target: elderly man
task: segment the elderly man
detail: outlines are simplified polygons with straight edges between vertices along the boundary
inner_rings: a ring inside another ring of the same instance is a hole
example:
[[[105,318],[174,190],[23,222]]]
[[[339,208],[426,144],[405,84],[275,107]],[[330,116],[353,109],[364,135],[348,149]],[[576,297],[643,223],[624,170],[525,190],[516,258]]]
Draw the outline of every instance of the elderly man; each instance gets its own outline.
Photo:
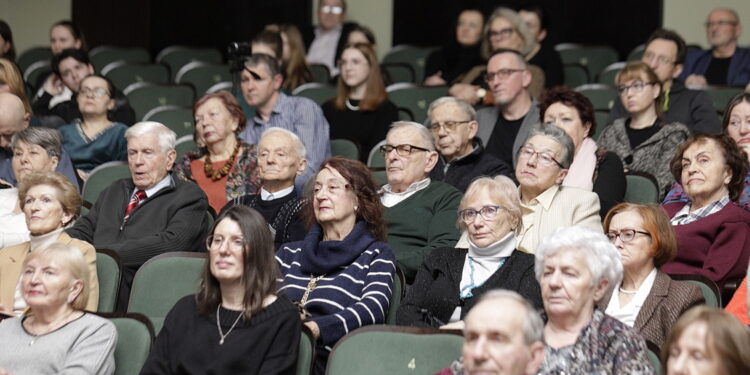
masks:
[[[343,23],[346,19],[346,10],[347,6],[345,0],[320,0],[317,13],[319,23],[317,27],[310,31],[305,33],[305,42],[308,50],[307,57],[308,64],[321,64],[327,66],[331,75],[334,76],[338,74],[337,59],[343,51],[349,33],[356,25],[356,23]]]
[[[721,132],[720,122],[709,96],[704,91],[687,89],[683,83],[676,79],[683,71],[687,50],[686,44],[680,35],[671,30],[658,29],[648,38],[642,60],[652,68],[661,82],[663,87],[664,96],[663,105],[664,120],[668,123],[678,122],[684,124],[694,133],[700,132],[716,134]],[[613,123],[616,119],[630,116],[620,100],[616,100],[610,112],[608,124]]]
[[[436,167],[429,173],[432,179],[445,182],[464,192],[471,182],[478,176],[486,176],[493,177],[500,174],[508,176],[512,175],[512,169],[503,161],[485,151],[481,139],[475,137],[479,126],[476,120],[476,112],[469,103],[453,97],[443,97],[433,101],[428,109],[428,119],[430,128],[435,139],[435,145],[440,155]]]
[[[11,185],[16,185],[17,181],[12,169],[12,161],[13,153],[10,147],[10,142],[13,135],[25,129],[29,126],[29,117],[26,113],[23,103],[20,98],[10,93],[0,93],[0,180],[4,181]],[[79,187],[75,171],[69,158],[63,149],[57,165],[56,170],[64,175],[77,187]]]
[[[406,276],[407,283],[411,284],[422,261],[434,248],[454,246],[459,236],[456,228],[457,210],[461,195],[455,188],[442,182],[430,180],[429,173],[437,164],[438,155],[434,147],[432,133],[422,125],[412,122],[395,122],[386,136],[386,144],[380,148],[385,158],[387,183],[382,189],[381,201],[385,208],[385,218],[388,225],[388,242],[394,250],[399,266]]]
[[[477,120],[479,124],[477,135],[486,145],[486,151],[502,160],[509,165],[515,165],[518,151],[523,144],[532,126],[539,122],[539,112],[536,101],[529,93],[528,89],[531,82],[531,74],[527,69],[525,58],[515,50],[505,49],[494,51],[488,61],[486,79],[495,99],[495,106],[490,108],[484,108],[477,111]]]
[[[116,181],[103,191],[88,214],[77,220],[75,225],[66,231],[70,236],[89,242],[97,248],[107,248],[118,252],[124,265],[120,294],[120,309],[126,305],[134,274],[142,264],[157,255],[172,251],[200,251],[206,247],[202,242],[207,228],[207,216],[208,200],[203,191],[195,184],[171,177],[170,171],[175,161],[175,133],[162,124],[154,122],[139,122],[125,132],[127,140],[128,162],[132,177]]]
[[[738,47],[738,40],[742,31],[739,17],[736,11],[726,8],[717,8],[710,13],[705,23],[707,38],[711,46],[711,50],[699,50],[690,53],[687,57],[681,77],[687,86],[704,87],[708,85],[746,86],[750,81],[750,49]]]
[[[259,174],[261,181],[261,189],[259,194],[251,194],[239,197],[226,204],[225,208],[237,205],[243,205],[256,209],[266,220],[275,236],[276,249],[282,243],[302,240],[306,232],[301,216],[304,200],[300,199],[294,189],[296,176],[301,175],[306,168],[305,148],[297,135],[285,129],[279,128],[269,128],[263,134],[258,145],[258,158]]]
[[[241,73],[241,87],[244,99],[249,105],[255,109],[255,116],[247,121],[247,125],[239,136],[249,144],[257,144],[263,132],[267,129],[273,127],[280,127],[291,131],[298,135],[307,150],[306,158],[308,163],[304,172],[296,182],[296,186],[301,191],[307,181],[317,170],[325,159],[330,156],[329,125],[323,114],[322,109],[316,103],[309,99],[297,96],[288,96],[280,91],[283,79],[279,66],[275,59],[268,55],[262,54],[254,54],[247,59],[244,68]]]

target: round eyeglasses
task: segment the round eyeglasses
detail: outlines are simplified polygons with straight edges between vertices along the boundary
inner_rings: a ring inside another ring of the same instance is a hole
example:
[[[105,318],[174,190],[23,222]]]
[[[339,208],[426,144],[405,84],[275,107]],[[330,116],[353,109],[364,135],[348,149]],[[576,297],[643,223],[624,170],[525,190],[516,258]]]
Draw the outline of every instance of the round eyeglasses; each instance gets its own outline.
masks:
[[[476,218],[478,214],[485,220],[490,221],[494,219],[497,215],[500,209],[504,209],[504,206],[495,205],[497,206],[485,206],[478,210],[468,209],[460,210],[457,215],[467,224],[472,223]]]

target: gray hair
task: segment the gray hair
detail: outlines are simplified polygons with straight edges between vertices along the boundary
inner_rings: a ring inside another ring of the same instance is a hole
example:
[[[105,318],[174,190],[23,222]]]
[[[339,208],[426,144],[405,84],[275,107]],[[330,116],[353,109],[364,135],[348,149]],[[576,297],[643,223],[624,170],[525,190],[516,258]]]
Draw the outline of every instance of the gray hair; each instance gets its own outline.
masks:
[[[293,132],[283,128],[277,127],[271,127],[262,132],[259,142],[259,145],[263,138],[267,136],[272,134],[277,133],[283,134],[291,138],[294,144],[294,150],[299,158],[305,158],[306,154],[306,150],[305,146],[299,137]]]
[[[558,127],[550,124],[540,123],[534,125],[530,131],[528,136],[524,142],[524,144],[528,142],[534,136],[540,135],[549,137],[562,146],[562,153],[560,162],[564,169],[568,169],[573,162],[575,151],[575,147],[572,140],[565,131]]]
[[[513,300],[521,305],[525,308],[526,314],[525,319],[523,319],[522,331],[524,336],[525,345],[530,345],[536,342],[543,342],[544,323],[540,315],[530,303],[523,297],[515,291],[504,289],[493,289],[481,295],[479,302],[477,304],[494,300],[507,299]]]
[[[392,123],[386,137],[392,132],[396,130],[401,128],[410,127],[416,130],[425,143],[424,147],[431,151],[435,151],[434,142],[434,138],[431,132],[428,128],[423,125],[416,122],[408,121],[397,121]]]
[[[57,130],[41,127],[29,127],[14,134],[11,139],[11,149],[15,149],[19,142],[23,142],[32,145],[38,145],[44,149],[49,157],[55,157],[60,158],[62,151],[62,137]]]
[[[427,113],[427,118],[424,126],[430,127],[432,120],[432,113],[436,108],[445,104],[452,104],[456,105],[461,112],[468,116],[470,121],[474,121],[476,118],[476,110],[467,102],[463,100],[450,96],[445,96],[437,99],[432,102],[428,108]]]
[[[533,48],[536,42],[526,24],[517,12],[509,8],[503,7],[498,7],[492,13],[485,24],[481,49],[482,57],[489,58],[492,52],[492,48],[489,35],[491,24],[497,18],[503,18],[513,25],[514,28],[518,33],[524,43],[520,51],[518,51],[521,55],[526,56]]]
[[[176,140],[176,136],[175,132],[159,122],[149,121],[142,122],[138,122],[128,129],[126,130],[125,135],[126,139],[129,140],[134,137],[139,137],[151,132],[157,132],[158,142],[162,152],[167,152],[175,149]]]
[[[619,252],[603,233],[580,226],[560,227],[543,239],[535,251],[535,272],[537,280],[541,283],[546,258],[563,250],[572,250],[584,254],[585,262],[592,275],[592,288],[604,279],[609,281],[608,293],[622,280],[623,268]]]
[[[515,225],[512,229],[516,234],[520,234],[522,219],[522,213],[519,195],[517,187],[511,179],[503,175],[499,175],[493,178],[487,177],[480,177],[475,179],[469,186],[459,204],[458,211],[465,209],[471,199],[477,194],[481,192],[486,191],[491,198],[493,202],[501,206],[506,209]],[[466,223],[459,217],[457,220],[457,226],[461,232],[466,229]]]
[[[267,71],[271,77],[281,74],[280,67],[278,61],[273,57],[267,54],[260,53],[256,53],[246,58],[244,63],[246,67],[249,66],[253,67],[261,65],[265,65]]]

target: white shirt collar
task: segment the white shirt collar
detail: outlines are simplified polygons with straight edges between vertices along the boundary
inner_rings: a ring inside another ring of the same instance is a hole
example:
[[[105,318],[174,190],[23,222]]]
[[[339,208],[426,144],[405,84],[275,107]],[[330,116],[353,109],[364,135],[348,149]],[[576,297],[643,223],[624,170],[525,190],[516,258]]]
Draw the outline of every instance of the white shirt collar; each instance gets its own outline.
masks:
[[[261,194],[261,200],[268,201],[284,197],[290,194],[294,191],[294,185],[288,187],[273,193],[267,191],[265,188],[261,187],[260,196]]]
[[[408,198],[417,192],[428,187],[432,180],[429,177],[411,184],[405,191],[397,193],[392,190],[390,184],[387,184],[382,187],[380,191],[381,195],[381,203],[386,207],[392,207]]]
[[[167,187],[171,184],[172,180],[171,175],[167,173],[167,176],[152,187],[148,189],[145,190],[145,191],[147,198],[152,196],[162,189]],[[133,191],[131,195],[137,191],[140,190],[136,187]]]

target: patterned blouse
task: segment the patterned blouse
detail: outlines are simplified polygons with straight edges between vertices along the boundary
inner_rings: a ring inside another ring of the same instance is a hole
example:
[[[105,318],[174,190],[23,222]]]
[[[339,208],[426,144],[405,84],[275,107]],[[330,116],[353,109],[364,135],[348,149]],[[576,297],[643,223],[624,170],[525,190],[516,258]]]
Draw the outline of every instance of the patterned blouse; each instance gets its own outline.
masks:
[[[555,349],[545,344],[545,356],[544,361],[538,373],[540,375],[585,374],[655,374],[648,357],[645,341],[636,331],[596,308],[590,324],[583,329],[574,345]]]

